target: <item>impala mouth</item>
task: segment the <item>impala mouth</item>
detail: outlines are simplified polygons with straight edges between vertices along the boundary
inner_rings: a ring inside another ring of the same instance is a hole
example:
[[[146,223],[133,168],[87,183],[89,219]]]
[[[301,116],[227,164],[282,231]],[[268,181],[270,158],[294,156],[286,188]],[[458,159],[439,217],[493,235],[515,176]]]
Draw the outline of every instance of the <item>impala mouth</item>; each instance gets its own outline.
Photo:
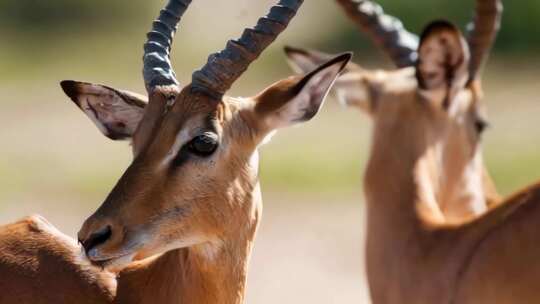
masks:
[[[82,255],[93,265],[100,267],[104,269],[117,268],[123,267],[132,262],[134,258],[138,253],[137,246],[129,246],[132,248],[125,248],[120,250],[115,253],[109,253],[101,252],[102,249],[98,248],[94,248],[87,252],[81,246]]]
[[[100,267],[104,269],[120,269],[126,266],[132,262],[134,257],[137,253],[131,253],[127,254],[119,255],[111,257],[93,258],[88,257],[89,261],[94,265]]]

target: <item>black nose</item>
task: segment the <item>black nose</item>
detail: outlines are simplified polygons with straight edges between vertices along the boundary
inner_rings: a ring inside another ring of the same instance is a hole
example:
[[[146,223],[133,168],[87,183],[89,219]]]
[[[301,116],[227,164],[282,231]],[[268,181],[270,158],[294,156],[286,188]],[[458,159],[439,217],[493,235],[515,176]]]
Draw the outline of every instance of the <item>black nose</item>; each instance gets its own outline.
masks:
[[[82,245],[87,255],[90,250],[106,242],[111,238],[112,233],[111,226],[107,226],[91,234],[87,239],[83,240],[79,240],[79,241]]]

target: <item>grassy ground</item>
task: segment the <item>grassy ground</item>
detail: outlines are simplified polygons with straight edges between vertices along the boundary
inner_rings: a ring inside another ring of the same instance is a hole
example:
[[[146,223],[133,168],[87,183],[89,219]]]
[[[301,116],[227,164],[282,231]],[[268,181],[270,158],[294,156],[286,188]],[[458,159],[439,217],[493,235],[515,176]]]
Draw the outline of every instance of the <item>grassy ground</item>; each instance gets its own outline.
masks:
[[[81,222],[102,200],[130,161],[130,146],[124,142],[112,142],[102,136],[88,119],[63,95],[54,78],[44,77],[37,82],[5,85],[0,92],[1,109],[0,149],[0,222],[11,221],[28,213],[42,213],[66,231],[74,234]],[[261,175],[264,194],[278,196],[280,201],[302,202],[330,200],[333,207],[342,202],[361,201],[362,194],[361,187],[363,168],[367,160],[370,126],[369,118],[355,110],[343,108],[329,99],[324,110],[315,120],[303,126],[281,131],[262,149]],[[504,61],[505,65],[497,63],[491,65],[485,80],[489,113],[492,128],[484,135],[484,146],[486,162],[501,192],[508,194],[540,178],[540,130],[537,119],[540,114],[540,102],[537,92],[537,81],[540,69],[534,66]]]
[[[277,187],[288,187],[295,191],[315,189],[319,191],[338,192],[347,192],[360,186],[363,168],[366,162],[369,144],[370,123],[367,117],[351,109],[344,109],[334,105],[331,99],[327,108],[315,121],[304,127],[289,131],[276,137],[271,145],[264,147],[263,180],[270,185]],[[491,127],[483,137],[486,162],[502,194],[508,194],[540,178],[540,128],[536,119],[540,113],[540,98],[536,84],[539,78],[540,69],[511,65],[511,71],[507,70],[507,66],[495,64],[489,71],[485,81],[486,100]]]
[[[0,150],[0,208],[12,201],[28,195],[54,200],[63,195],[69,196],[76,195],[94,201],[102,197],[130,161],[130,149],[127,143],[114,143],[104,138],[87,119],[62,94],[55,80],[46,79],[39,82],[42,86],[19,84],[26,89],[8,88],[0,93],[2,102],[0,139],[3,144]],[[296,193],[311,195],[315,188],[317,193],[358,193],[369,144],[370,122],[366,116],[355,110],[340,107],[330,99],[321,115],[307,125],[282,131],[275,136],[271,142],[262,148],[262,180],[266,191]],[[516,189],[539,178],[540,156],[540,129],[537,125],[537,118],[540,114],[540,101],[537,95],[537,82],[539,69],[512,65],[512,71],[508,71],[505,66],[495,64],[489,71],[486,81],[486,96],[492,128],[487,132],[484,141],[486,161],[502,193],[507,194]]]

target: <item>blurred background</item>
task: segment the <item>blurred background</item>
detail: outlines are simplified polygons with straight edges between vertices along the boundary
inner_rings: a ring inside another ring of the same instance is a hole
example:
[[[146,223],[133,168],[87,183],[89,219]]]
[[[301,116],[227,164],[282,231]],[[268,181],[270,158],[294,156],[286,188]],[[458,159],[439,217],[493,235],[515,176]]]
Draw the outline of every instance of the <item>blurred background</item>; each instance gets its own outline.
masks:
[[[159,0],[0,0],[0,225],[32,213],[42,214],[67,234],[74,236],[85,218],[100,204],[131,159],[129,143],[108,141],[95,127],[63,94],[58,84],[63,78],[102,83],[142,93],[141,64],[142,45],[152,20],[164,2]],[[301,127],[284,130],[262,149],[261,173],[265,210],[250,270],[247,303],[364,303],[367,297],[362,256],[364,223],[364,207],[361,187],[363,168],[367,159],[370,128],[369,118],[354,110],[342,108],[333,100],[328,100],[324,110],[315,120]],[[537,121],[540,116],[540,1],[505,1],[505,13],[499,38],[484,74],[484,84],[492,128],[483,137],[486,160],[501,192],[506,195],[540,178],[540,129]],[[282,49],[285,44],[320,49],[329,52],[355,51],[355,61],[369,68],[391,67],[345,16],[333,1],[307,0],[299,15],[285,33],[236,84],[230,95],[251,96],[273,82],[290,74]],[[222,49],[226,40],[238,36],[243,27],[253,25],[274,0],[196,0],[184,18],[174,46],[173,62],[182,83],[188,82],[192,71],[204,64],[209,53]],[[464,27],[473,13],[473,1],[427,0],[406,1],[386,0],[380,2],[389,13],[399,16],[411,31],[418,33],[426,23],[435,18],[447,18]]]

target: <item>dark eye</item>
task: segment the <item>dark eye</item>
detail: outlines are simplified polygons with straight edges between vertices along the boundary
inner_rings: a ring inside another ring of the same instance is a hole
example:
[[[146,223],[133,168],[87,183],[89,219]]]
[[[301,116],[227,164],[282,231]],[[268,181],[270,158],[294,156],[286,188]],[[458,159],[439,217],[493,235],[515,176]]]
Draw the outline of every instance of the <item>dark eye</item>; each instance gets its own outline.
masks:
[[[489,126],[489,124],[485,119],[479,118],[475,121],[475,127],[476,129],[479,134],[483,133]]]
[[[188,151],[199,156],[205,157],[209,156],[215,152],[218,146],[218,139],[216,134],[210,133],[206,133],[193,138],[187,145]]]

